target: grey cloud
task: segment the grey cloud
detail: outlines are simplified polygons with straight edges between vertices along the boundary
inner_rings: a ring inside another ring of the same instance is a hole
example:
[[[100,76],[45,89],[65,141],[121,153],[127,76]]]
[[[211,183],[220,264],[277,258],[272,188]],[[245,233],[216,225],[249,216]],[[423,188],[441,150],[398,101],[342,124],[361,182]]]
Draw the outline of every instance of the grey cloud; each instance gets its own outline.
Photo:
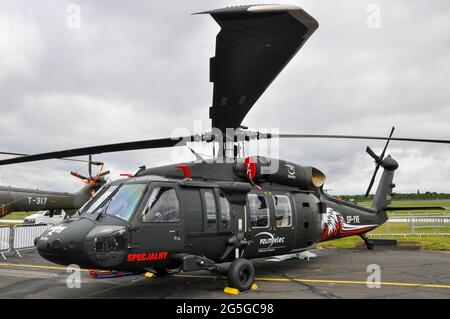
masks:
[[[0,25],[10,33],[0,33],[0,56],[15,63],[0,62],[0,112],[2,119],[0,130],[3,150],[33,153],[64,148],[167,136],[177,127],[193,128],[193,120],[198,119],[208,123],[208,108],[211,102],[212,86],[209,82],[209,57],[213,55],[215,36],[219,28],[209,16],[193,16],[189,13],[241,3],[225,1],[188,1],[169,5],[164,1],[80,1],[82,24],[80,29],[67,29],[66,24],[66,7],[71,2],[44,0],[31,2],[19,0],[0,4]],[[391,125],[396,125],[398,136],[448,138],[450,112],[448,82],[450,67],[450,4],[446,1],[359,1],[341,0],[309,1],[288,1],[301,6],[319,21],[320,27],[262,97],[243,122],[252,127],[277,127],[283,132],[299,132],[349,134],[387,134]],[[336,193],[364,192],[374,166],[364,150],[367,143],[359,141],[282,141],[280,156],[292,161],[318,167],[328,175],[328,188],[334,188]],[[393,143],[389,151],[400,163],[401,168],[396,179],[397,191],[415,191],[419,189],[449,191],[450,151],[447,145],[428,145]],[[82,186],[77,180],[67,175],[69,171],[81,165],[53,160],[44,162],[0,167],[3,184],[73,190]],[[141,165],[159,165],[170,161],[170,149],[97,155],[116,173],[134,171]],[[381,9],[381,28],[373,30],[366,27],[367,5],[377,2]],[[379,152],[383,142],[369,142]]]

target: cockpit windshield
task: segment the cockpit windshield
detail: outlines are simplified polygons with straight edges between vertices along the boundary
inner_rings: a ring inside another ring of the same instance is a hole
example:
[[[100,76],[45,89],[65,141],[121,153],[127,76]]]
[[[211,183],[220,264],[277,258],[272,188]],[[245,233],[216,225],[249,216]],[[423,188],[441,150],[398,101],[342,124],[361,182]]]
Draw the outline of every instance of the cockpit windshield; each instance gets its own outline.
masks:
[[[145,190],[147,185],[145,184],[123,184],[119,189],[119,190],[110,197],[105,204],[98,208],[103,213],[116,216],[128,221],[130,218]]]
[[[114,186],[110,186],[96,196],[89,202],[86,204],[90,204],[88,208],[86,210],[82,210],[83,213],[93,213],[100,205],[104,203],[109,196],[118,188],[118,185],[112,185]]]
[[[82,213],[94,213],[98,212],[105,214],[113,215],[128,221],[131,216],[147,186],[146,184],[123,184],[121,185],[113,185],[104,190],[102,193],[92,199],[92,204]]]

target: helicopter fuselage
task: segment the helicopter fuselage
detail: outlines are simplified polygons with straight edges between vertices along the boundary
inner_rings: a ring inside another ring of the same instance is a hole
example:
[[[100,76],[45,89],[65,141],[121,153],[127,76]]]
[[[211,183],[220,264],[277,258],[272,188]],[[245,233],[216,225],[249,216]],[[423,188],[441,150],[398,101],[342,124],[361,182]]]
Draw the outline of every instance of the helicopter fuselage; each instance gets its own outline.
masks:
[[[23,211],[54,210],[58,209],[73,210],[78,209],[91,198],[92,192],[100,187],[96,185],[87,185],[79,191],[74,193],[49,191],[36,189],[30,189],[5,186],[0,186],[0,217],[8,214],[12,212]]]
[[[319,188],[308,190],[268,182],[253,186],[246,179],[210,180],[180,176],[165,177],[148,174],[156,171],[151,169],[134,177],[115,181],[107,185],[80,210],[80,214],[53,228],[35,240],[40,254],[46,259],[63,265],[76,264],[83,268],[138,271],[149,269],[165,269],[182,268],[186,270],[209,269],[213,264],[229,261],[239,257],[248,259],[288,254],[309,250],[321,241],[365,233],[385,222],[386,214],[373,209],[360,207],[327,195]],[[211,165],[204,163],[189,166],[195,170],[195,165]],[[178,165],[173,172],[181,171]]]

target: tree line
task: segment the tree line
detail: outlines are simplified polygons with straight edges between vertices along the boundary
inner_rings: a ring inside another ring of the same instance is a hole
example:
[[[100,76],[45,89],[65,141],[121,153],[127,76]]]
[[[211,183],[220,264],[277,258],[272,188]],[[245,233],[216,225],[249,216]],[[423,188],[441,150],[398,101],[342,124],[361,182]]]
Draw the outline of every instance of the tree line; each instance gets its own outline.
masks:
[[[446,193],[428,192],[423,193],[395,193],[392,197],[393,200],[443,200],[450,199],[450,194]],[[369,201],[373,200],[374,195],[369,195],[366,199],[365,195],[359,194],[354,195],[341,195],[340,197],[345,200],[360,201]]]

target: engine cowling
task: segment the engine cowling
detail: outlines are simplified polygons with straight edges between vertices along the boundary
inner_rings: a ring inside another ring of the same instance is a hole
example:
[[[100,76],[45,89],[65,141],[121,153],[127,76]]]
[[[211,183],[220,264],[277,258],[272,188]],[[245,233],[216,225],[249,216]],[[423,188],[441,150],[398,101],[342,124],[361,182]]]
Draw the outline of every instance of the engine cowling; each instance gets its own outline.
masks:
[[[306,190],[313,190],[323,186],[326,178],[325,174],[316,168],[309,166],[302,166],[287,161],[260,156],[256,157],[248,157],[241,163],[235,165],[235,173],[239,176],[250,180],[251,182],[260,183],[268,182],[278,184],[295,187]]]

